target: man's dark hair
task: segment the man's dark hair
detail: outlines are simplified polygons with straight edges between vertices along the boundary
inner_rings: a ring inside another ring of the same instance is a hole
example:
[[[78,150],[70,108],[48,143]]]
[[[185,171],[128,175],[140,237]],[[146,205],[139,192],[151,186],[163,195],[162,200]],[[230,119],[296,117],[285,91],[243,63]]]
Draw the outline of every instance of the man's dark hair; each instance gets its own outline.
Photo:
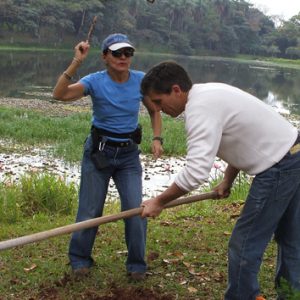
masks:
[[[192,82],[189,76],[183,67],[172,61],[165,61],[167,62],[162,62],[152,68],[147,72],[142,81],[141,86],[141,91],[142,95],[148,95],[152,91],[158,93],[166,94],[170,94],[172,90],[172,85],[179,85],[182,91],[187,92],[192,88]]]

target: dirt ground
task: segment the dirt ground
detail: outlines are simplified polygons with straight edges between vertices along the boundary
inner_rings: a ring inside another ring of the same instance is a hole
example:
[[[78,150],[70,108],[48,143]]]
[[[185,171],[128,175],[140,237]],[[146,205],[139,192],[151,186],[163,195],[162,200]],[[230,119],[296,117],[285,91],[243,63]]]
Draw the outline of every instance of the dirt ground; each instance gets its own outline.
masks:
[[[22,108],[40,112],[49,116],[62,117],[70,115],[74,113],[83,112],[91,112],[92,104],[90,98],[86,97],[76,101],[69,101],[65,102],[53,100],[29,99],[0,97],[0,106]],[[145,113],[145,109],[143,105],[141,105],[141,113]]]
[[[129,287],[131,288],[125,288],[123,289],[119,288],[115,288],[111,289],[110,295],[102,296],[97,296],[95,292],[88,291],[80,295],[80,299],[97,300],[174,300],[174,297],[171,295],[162,295],[149,289],[137,288]],[[51,288],[51,289],[41,291],[37,299],[42,300],[42,299],[53,300],[62,300],[57,294],[57,290]]]
[[[73,113],[80,112],[91,112],[91,101],[89,97],[87,97],[80,100],[69,102],[64,102],[52,100],[29,99],[13,98],[0,98],[0,105],[2,106],[28,109],[36,111],[41,112],[50,116],[58,116],[62,117],[67,116]]]
[[[139,287],[127,286],[124,288],[117,287],[112,284],[111,283],[111,287],[107,290],[111,291],[107,295],[99,296],[99,291],[95,290],[96,291],[90,290],[86,291],[80,294],[80,299],[95,300],[173,300],[175,299],[173,295],[162,294],[152,289]],[[65,287],[74,280],[69,274],[65,274],[63,278],[55,282],[55,287],[45,287],[39,286],[40,290],[36,299],[43,300],[63,300],[59,295],[58,288]],[[30,300],[35,300],[34,298]]]

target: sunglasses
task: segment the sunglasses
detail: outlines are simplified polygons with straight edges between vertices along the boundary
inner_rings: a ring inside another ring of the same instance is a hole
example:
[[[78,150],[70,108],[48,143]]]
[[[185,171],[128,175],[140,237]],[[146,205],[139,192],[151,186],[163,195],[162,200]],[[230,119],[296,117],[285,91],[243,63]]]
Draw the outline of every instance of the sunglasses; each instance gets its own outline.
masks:
[[[127,58],[132,57],[134,54],[134,49],[130,48],[122,48],[124,49],[119,49],[114,51],[110,50],[109,50],[111,53],[113,57],[119,58],[123,55]]]

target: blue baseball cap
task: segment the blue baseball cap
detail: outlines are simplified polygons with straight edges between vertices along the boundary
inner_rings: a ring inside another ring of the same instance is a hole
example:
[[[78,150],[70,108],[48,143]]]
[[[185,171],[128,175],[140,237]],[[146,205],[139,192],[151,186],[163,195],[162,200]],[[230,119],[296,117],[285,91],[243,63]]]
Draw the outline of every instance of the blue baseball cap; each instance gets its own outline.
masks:
[[[102,51],[109,49],[113,51],[123,48],[128,47],[135,49],[131,42],[130,42],[128,38],[125,34],[117,33],[113,33],[115,34],[111,34],[108,36],[103,40],[101,48],[102,48]]]

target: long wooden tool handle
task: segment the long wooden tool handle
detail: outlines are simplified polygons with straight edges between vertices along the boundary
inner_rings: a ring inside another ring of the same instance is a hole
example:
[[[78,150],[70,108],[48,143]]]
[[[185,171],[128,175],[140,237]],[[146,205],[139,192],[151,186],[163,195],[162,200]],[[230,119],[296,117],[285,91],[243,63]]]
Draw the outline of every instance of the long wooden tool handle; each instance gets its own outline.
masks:
[[[122,219],[129,218],[140,214],[144,208],[140,207],[121,212],[117,214],[105,216],[100,217],[76,223],[37,233],[13,239],[5,241],[0,242],[0,251],[11,248],[39,241],[52,237],[65,234],[84,229],[115,221]],[[164,208],[169,208],[198,201],[210,199],[216,199],[217,193],[215,192],[211,192],[192,196],[179,198],[168,203]]]

